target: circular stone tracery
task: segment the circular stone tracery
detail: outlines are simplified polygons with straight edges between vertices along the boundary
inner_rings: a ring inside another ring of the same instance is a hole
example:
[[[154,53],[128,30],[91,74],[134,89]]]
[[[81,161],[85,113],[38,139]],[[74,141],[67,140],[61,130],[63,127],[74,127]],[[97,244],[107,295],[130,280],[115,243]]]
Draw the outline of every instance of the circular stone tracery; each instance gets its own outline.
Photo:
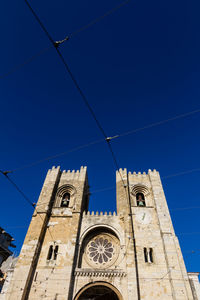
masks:
[[[116,261],[118,254],[119,251],[117,251],[118,247],[118,239],[114,236],[110,234],[104,233],[106,234],[101,234],[97,235],[91,239],[90,240],[87,244],[86,249],[86,259],[90,265],[100,268],[102,268],[107,267],[111,265]]]
[[[114,251],[113,246],[111,242],[109,242],[107,238],[99,237],[101,238],[96,238],[95,240],[90,243],[89,251],[89,255],[92,259],[93,257],[93,261],[96,262],[98,261],[100,264],[104,262],[108,262],[111,258],[112,260],[113,253]]]

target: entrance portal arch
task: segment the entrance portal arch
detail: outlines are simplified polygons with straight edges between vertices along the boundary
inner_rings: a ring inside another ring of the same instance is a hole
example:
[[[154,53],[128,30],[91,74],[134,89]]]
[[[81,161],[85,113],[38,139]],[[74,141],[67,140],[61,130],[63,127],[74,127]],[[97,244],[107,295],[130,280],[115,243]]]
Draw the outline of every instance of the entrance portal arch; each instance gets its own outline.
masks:
[[[96,282],[87,285],[80,290],[75,297],[74,300],[123,300],[123,299],[120,293],[115,287],[108,283],[104,282]]]

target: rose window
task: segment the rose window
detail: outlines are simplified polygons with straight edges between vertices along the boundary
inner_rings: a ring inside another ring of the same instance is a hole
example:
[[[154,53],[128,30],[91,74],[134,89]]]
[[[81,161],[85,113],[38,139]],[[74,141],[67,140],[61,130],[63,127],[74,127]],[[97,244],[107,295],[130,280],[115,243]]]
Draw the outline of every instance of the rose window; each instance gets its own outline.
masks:
[[[116,260],[118,251],[116,251],[118,248],[118,243],[117,238],[109,234],[105,233],[106,234],[101,234],[94,237],[88,243],[86,247],[86,259],[88,263],[94,265],[92,266],[97,266],[101,268],[105,266],[106,267],[111,264]]]
[[[97,238],[93,241],[90,243],[89,252],[89,256],[94,260],[92,261],[96,262],[98,261],[101,265],[101,263],[106,262],[112,258],[114,249],[112,243],[107,240],[109,239],[105,239],[101,237],[102,238]]]

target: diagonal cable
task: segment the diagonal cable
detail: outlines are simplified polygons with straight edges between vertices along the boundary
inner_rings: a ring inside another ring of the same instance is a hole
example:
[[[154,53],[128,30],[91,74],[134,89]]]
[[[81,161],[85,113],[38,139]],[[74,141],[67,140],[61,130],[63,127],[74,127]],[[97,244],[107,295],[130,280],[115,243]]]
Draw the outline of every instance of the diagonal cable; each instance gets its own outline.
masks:
[[[94,25],[120,8],[129,2],[131,0],[126,0],[115,6],[113,8],[106,12],[102,15],[92,20],[92,21],[76,30],[68,35],[63,39],[55,42],[57,44],[62,44],[78,34]],[[32,61],[36,58],[48,51],[48,50],[52,48],[52,46],[50,46],[50,47],[42,49],[37,53],[32,56],[28,59],[12,68],[8,71],[1,75],[0,74],[0,79],[2,79],[15,72],[20,69],[24,66]]]
[[[46,47],[41,50],[22,63],[17,65],[5,73],[1,75],[0,74],[0,79],[2,79],[22,68],[24,66],[31,62],[38,57],[45,53],[50,49],[53,47],[51,45],[50,47]]]
[[[53,39],[44,25],[41,21],[40,19],[32,8],[28,1],[26,0],[25,1],[25,2],[33,15],[46,35],[52,44],[55,48],[60,58],[72,80],[73,81],[76,88],[81,96],[82,99],[91,114],[97,125],[103,135],[105,139],[107,136],[103,128],[97,118],[95,114],[84,93],[80,87],[75,77],[71,71],[66,61],[61,53],[58,48],[59,47],[59,43],[54,41]]]
[[[191,115],[195,114],[200,112],[200,109],[196,109],[198,110],[191,111],[183,114],[177,115],[171,118],[163,120],[153,123],[149,124],[145,126],[128,131],[118,135],[115,137],[113,137],[113,139],[116,138],[121,137],[135,133],[154,127],[167,123],[173,121],[190,116]]]
[[[55,154],[56,155],[49,156],[39,160],[26,165],[24,165],[20,167],[13,169],[10,171],[8,172],[13,172],[28,168],[36,165],[49,160],[66,155],[67,154],[72,153],[76,151],[80,150],[99,143],[104,142],[104,139],[100,139],[86,144],[81,145],[63,152]]]
[[[35,206],[35,203],[32,203],[28,197],[26,195],[18,186],[8,175],[9,172],[8,171],[2,172],[4,171],[0,170],[0,173],[6,177],[6,178],[15,188],[22,196],[28,204],[32,206],[36,211],[37,213],[37,210]],[[49,227],[47,227],[47,231],[48,230],[50,235],[52,239],[52,240],[56,241],[55,240],[53,237],[51,232],[50,231]],[[38,214],[42,221],[43,223],[44,221],[44,220],[40,214]]]
[[[86,25],[75,31],[69,36],[70,38],[89,28],[97,23],[117,10],[130,2],[132,0],[126,0],[122,2],[112,8],[108,11],[102,15],[93,20],[89,23]]]
[[[49,33],[46,28],[43,24],[40,19],[32,8],[27,0],[25,0],[25,2],[31,11],[37,21],[47,36],[50,41],[54,46],[56,51],[65,67],[65,68],[70,76],[74,84],[82,98],[83,101],[87,107],[92,116],[96,123],[98,127],[105,139],[107,143],[112,156],[115,164],[120,175],[124,185],[124,181],[121,174],[119,170],[119,167],[116,158],[114,154],[111,146],[110,143],[111,138],[107,136],[102,126],[98,120],[92,108],[87,99],[87,98],[80,87],[76,79],[70,69],[67,63],[62,54],[58,49],[59,45],[58,43],[55,43],[53,39]]]
[[[24,193],[17,185],[8,175],[9,172],[8,171],[4,172],[1,170],[0,169],[0,173],[2,173],[5,177],[15,188],[23,197],[27,203],[28,203],[33,207],[35,208],[34,202],[33,204],[30,200]]]
[[[87,99],[87,98],[83,92],[74,76],[71,71],[68,64],[67,63],[60,51],[57,47],[55,48],[58,54],[66,69],[75,85],[85,104],[90,112],[98,127],[102,134],[103,134],[104,138],[108,137],[107,136],[102,126],[98,120],[92,108]]]
[[[147,125],[142,127],[136,128],[120,134],[107,138],[107,140],[111,140],[125,136],[131,134],[137,133],[137,132],[145,130],[152,127],[156,127],[169,122],[179,119],[187,117],[200,112],[200,108],[186,113],[184,114],[177,115],[174,117],[163,120],[153,123]],[[46,161],[77,151],[95,144],[100,143],[105,141],[105,139],[101,139],[85,144],[81,145],[63,152],[55,154],[55,155],[45,157],[45,158],[33,162],[14,169],[13,168],[11,172],[13,172],[27,168],[28,168]],[[198,171],[200,170],[200,168],[196,168],[198,169],[195,169],[184,172],[163,177],[161,178],[168,178],[172,177],[186,174],[191,172]]]
[[[117,159],[113,150],[109,139],[105,140],[107,141],[107,144],[111,153],[111,155],[113,159],[114,163],[119,174],[123,184],[124,188],[126,188],[126,184],[125,184],[124,180],[120,171],[119,165]]]

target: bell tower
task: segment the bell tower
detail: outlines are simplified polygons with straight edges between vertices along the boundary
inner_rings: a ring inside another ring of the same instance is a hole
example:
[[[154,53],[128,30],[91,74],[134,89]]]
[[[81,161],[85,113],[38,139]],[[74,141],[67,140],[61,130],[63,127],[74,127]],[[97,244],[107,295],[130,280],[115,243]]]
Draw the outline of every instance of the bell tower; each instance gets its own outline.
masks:
[[[48,172],[36,207],[16,266],[7,291],[0,300],[33,300],[37,299],[52,300],[87,300],[91,299],[126,300],[194,300],[198,291],[197,273],[187,273],[178,240],[175,233],[168,208],[159,174],[156,170],[141,173],[129,172],[125,169],[117,171],[116,178],[117,200],[117,212],[88,212],[89,190],[86,167],[81,167],[80,171],[61,171],[59,167],[54,167]]]
[[[126,220],[126,240],[131,239],[132,243],[128,250],[131,254],[127,260],[127,267],[128,281],[130,293],[135,293],[135,288],[132,283],[134,282],[137,287],[137,296],[135,299],[193,299],[189,281],[178,240],[175,234],[160,178],[159,173],[155,170],[153,171],[149,170],[148,173],[128,173],[126,169],[120,169],[117,173],[116,181],[117,189],[117,214]]]
[[[81,222],[83,211],[87,212],[89,192],[86,167],[81,167],[80,171],[61,171],[59,167],[54,167],[48,172],[31,221],[12,279],[12,283],[8,291],[6,299],[12,300],[41,299],[47,297],[57,297],[51,286],[57,287],[62,284],[61,290],[71,299],[70,292],[73,288],[73,269],[76,263],[77,255],[77,242],[79,238]]]

